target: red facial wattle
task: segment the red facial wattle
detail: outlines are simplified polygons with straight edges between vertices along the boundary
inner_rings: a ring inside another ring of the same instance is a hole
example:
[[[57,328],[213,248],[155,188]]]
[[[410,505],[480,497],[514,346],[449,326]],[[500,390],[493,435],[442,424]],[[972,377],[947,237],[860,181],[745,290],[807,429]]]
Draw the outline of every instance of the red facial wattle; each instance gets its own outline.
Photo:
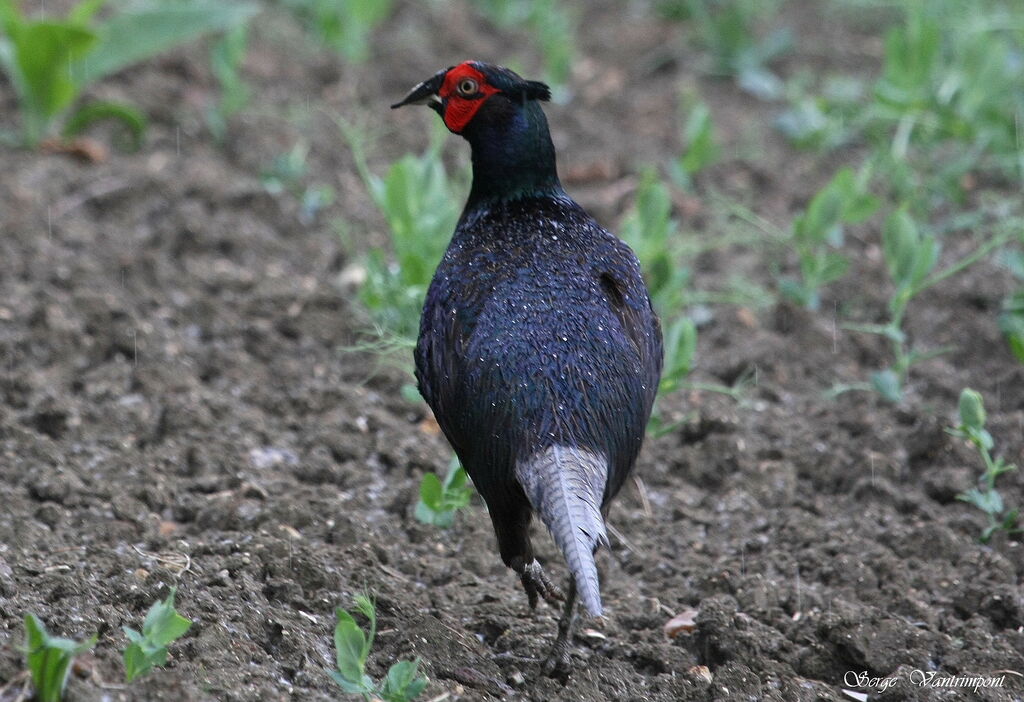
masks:
[[[485,101],[500,90],[486,83],[486,77],[468,61],[449,70],[440,89],[439,94],[446,105],[443,116],[444,121],[449,130],[455,133],[461,133],[470,122]],[[463,80],[470,79],[476,82],[478,86],[478,94],[473,97],[467,97],[460,94],[458,87]]]

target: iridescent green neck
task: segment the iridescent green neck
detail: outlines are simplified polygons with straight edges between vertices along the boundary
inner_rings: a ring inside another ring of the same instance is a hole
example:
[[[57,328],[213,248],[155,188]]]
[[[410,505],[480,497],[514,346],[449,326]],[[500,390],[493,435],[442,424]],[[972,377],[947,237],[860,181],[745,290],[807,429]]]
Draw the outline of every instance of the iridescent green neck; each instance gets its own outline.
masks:
[[[531,99],[521,103],[492,100],[494,108],[486,104],[463,135],[470,143],[472,148],[473,182],[466,209],[492,202],[539,195],[565,195],[557,176],[555,153],[544,114],[538,102]]]

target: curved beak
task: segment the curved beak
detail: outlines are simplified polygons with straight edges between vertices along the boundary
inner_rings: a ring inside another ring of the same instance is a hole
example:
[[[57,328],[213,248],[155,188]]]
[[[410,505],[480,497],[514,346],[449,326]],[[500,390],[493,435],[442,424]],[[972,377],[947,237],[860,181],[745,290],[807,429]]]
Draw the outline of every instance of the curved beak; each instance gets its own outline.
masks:
[[[439,95],[439,91],[444,81],[445,76],[450,69],[444,69],[435,74],[433,77],[418,84],[400,101],[390,106],[393,109],[412,104],[425,104],[436,110],[442,106],[443,102]]]

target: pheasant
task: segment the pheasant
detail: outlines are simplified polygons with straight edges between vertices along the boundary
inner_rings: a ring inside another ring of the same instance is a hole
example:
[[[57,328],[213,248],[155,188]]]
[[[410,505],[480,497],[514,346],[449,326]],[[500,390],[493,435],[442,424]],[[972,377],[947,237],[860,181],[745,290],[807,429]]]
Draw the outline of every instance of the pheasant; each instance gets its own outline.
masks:
[[[630,473],[641,446],[660,377],[663,354],[661,333],[635,253],[622,241],[602,227],[564,192],[557,175],[555,154],[541,102],[551,99],[548,85],[524,79],[505,67],[470,60],[419,83],[394,107],[424,103],[439,114],[450,131],[468,140],[472,150],[472,185],[465,208],[427,294],[414,358],[419,389],[487,506],[503,562],[518,574],[532,609],[540,598],[552,603],[564,600],[556,642],[543,667],[548,676],[565,677],[571,672],[570,646],[577,594],[592,617],[603,613],[594,553],[607,540],[605,521],[610,503]],[[571,571],[565,595],[553,584],[534,556],[529,527],[534,513],[546,524]]]

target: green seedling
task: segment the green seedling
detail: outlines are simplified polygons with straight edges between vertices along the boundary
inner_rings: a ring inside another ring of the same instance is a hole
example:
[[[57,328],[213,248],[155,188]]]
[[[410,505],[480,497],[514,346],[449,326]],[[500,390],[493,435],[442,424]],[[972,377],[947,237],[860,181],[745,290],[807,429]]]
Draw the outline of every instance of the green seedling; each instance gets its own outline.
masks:
[[[844,76],[831,76],[824,79],[820,95],[810,92],[807,83],[814,80],[814,75],[804,72],[787,83],[786,91],[789,107],[775,121],[775,126],[797,147],[827,151],[850,143],[862,127],[866,86],[862,80]]]
[[[1020,288],[1003,302],[1003,307],[999,320],[999,325],[1006,338],[1012,352],[1018,360],[1024,363],[1024,288]]]
[[[791,241],[799,260],[801,279],[784,278],[780,282],[780,293],[810,309],[817,309],[820,305],[820,288],[843,277],[848,267],[848,259],[839,252],[844,240],[844,226],[865,221],[879,208],[879,200],[867,192],[867,182],[871,172],[866,168],[858,175],[848,168],[838,172],[831,182],[813,197],[806,210],[794,220]]]
[[[311,184],[302,191],[300,199],[299,221],[304,224],[310,224],[316,219],[317,214],[334,203],[336,196],[335,189],[328,184]]]
[[[624,218],[619,229],[620,236],[635,252],[641,264],[653,305],[662,321],[664,329],[665,363],[659,391],[664,394],[675,391],[690,370],[695,350],[697,333],[695,324],[683,314],[688,301],[687,289],[691,281],[691,271],[682,263],[685,254],[677,222],[671,215],[671,198],[667,187],[659,181],[653,171],[647,171],[642,177],[635,198],[634,205]]]
[[[308,171],[307,158],[309,150],[308,142],[300,139],[288,152],[278,155],[261,174],[261,179],[268,192],[276,195],[286,191],[300,202],[299,219],[302,224],[309,224],[314,220],[318,212],[332,203],[335,197],[335,191],[327,184],[307,184],[306,177]]]
[[[896,201],[913,203],[917,212],[925,213],[935,206],[933,200],[963,199],[975,172],[987,172],[1019,181],[1024,175],[1024,149],[1020,149],[1021,117],[1024,113],[1024,91],[1020,90],[1020,57],[1024,51],[1024,6],[1019,3],[962,3],[955,0],[932,0],[897,3],[893,7],[904,14],[899,24],[890,28],[885,39],[881,76],[864,90],[858,81],[849,78],[829,79],[820,95],[810,95],[798,85],[786,87],[791,106],[780,118],[777,125],[798,145],[828,148],[863,140],[875,148],[876,171],[887,180]]]
[[[376,683],[366,672],[366,665],[376,632],[376,612],[374,602],[365,594],[355,595],[356,611],[366,617],[369,623],[369,635],[359,626],[352,614],[339,607],[336,611],[337,621],[334,636],[336,651],[336,670],[330,672],[331,676],[346,694],[360,695],[368,702],[378,699],[388,702],[405,702],[415,699],[426,687],[428,679],[418,673],[419,660],[397,662],[391,665],[383,681]]]
[[[894,161],[923,162],[910,174],[898,168],[886,170],[896,188],[921,211],[932,206],[925,198],[960,201],[965,198],[965,183],[973,180],[973,173],[988,172],[1000,178],[1024,179],[1024,149],[1020,149],[1021,117],[1024,113],[1024,91],[1020,90],[1020,57],[1024,51],[1024,34],[1011,28],[1024,26],[1024,6],[1013,3],[978,6],[939,1],[907,3],[904,25],[892,28],[886,37],[883,70],[867,112],[865,133],[881,148],[886,140]]]
[[[1016,466],[1005,462],[1002,458],[993,459],[991,453],[994,443],[991,435],[985,427],[986,417],[982,395],[969,388],[964,388],[959,399],[959,426],[948,430],[953,435],[967,440],[976,448],[984,463],[985,469],[978,482],[978,486],[958,495],[958,499],[973,505],[986,514],[988,523],[980,535],[980,542],[987,543],[996,532],[1020,533],[1018,526],[1019,509],[1006,509],[1002,497],[995,487],[997,478],[1002,474],[1017,470]]]
[[[671,193],[650,168],[642,174],[633,205],[623,218],[617,230],[621,238],[634,250],[641,264],[653,304],[664,324],[678,317],[685,308],[690,308],[693,315],[710,317],[710,312],[698,306],[705,304],[731,304],[756,307],[771,305],[772,296],[767,290],[738,277],[728,280],[723,291],[697,290],[691,288],[692,274],[687,262],[702,252],[737,245],[751,245],[762,243],[765,236],[777,241],[788,241],[789,235],[763,220],[733,201],[728,202],[728,211],[716,203],[711,214],[723,220],[715,225],[725,229],[736,229],[732,217],[748,219],[752,229],[758,229],[757,235],[735,231],[710,239],[686,236],[672,215]],[[722,199],[716,193],[710,192],[710,200]]]
[[[696,350],[697,340],[697,327],[692,319],[685,317],[680,317],[665,325],[663,334],[664,358],[662,374],[658,389],[659,395],[667,395],[679,389],[691,371]]]
[[[443,528],[450,528],[454,523],[455,513],[468,505],[474,492],[465,470],[460,464],[457,458],[453,457],[450,463],[448,472],[443,481],[436,473],[428,473],[423,477],[420,487],[420,498],[414,510],[414,516],[421,522]]]
[[[677,222],[671,215],[671,198],[667,187],[660,182],[653,171],[647,171],[643,175],[635,197],[634,205],[624,218],[618,233],[635,252],[641,264],[653,305],[662,321],[664,353],[663,371],[658,390],[660,396],[667,395],[679,389],[690,372],[696,350],[697,328],[693,320],[684,314],[688,301],[687,289],[691,281],[691,272],[683,263],[685,253]],[[653,436],[667,432],[660,410],[656,405],[647,429]]]
[[[695,35],[711,52],[714,65],[712,73],[733,77],[740,88],[762,99],[773,100],[782,96],[784,89],[781,79],[767,67],[770,63],[790,50],[793,42],[791,32],[785,28],[772,31],[763,37],[758,37],[757,26],[768,13],[776,11],[777,3],[760,0],[679,0],[682,7],[669,14],[688,17],[695,25]]]
[[[666,420],[660,400],[664,397],[682,388],[691,371],[697,343],[697,327],[693,320],[687,317],[679,317],[663,327],[663,336],[664,356],[662,373],[654,406],[645,431],[654,439],[669,433],[679,426],[682,422],[671,422]],[[720,387],[706,389],[721,390]]]
[[[691,110],[684,128],[683,136],[686,147],[684,153],[671,164],[671,176],[681,188],[692,189],[693,177],[706,168],[712,165],[719,159],[720,149],[715,137],[712,117],[706,104],[698,101]]]
[[[82,0],[62,19],[29,20],[13,0],[0,0],[0,66],[6,73],[18,98],[21,120],[21,144],[33,148],[46,138],[55,137],[58,130],[64,138],[74,137],[96,120],[117,119],[131,132],[137,146],[145,129],[145,118],[135,108],[115,102],[92,102],[73,110],[82,92],[93,83],[128,66],[204,34],[224,30],[243,22],[257,12],[258,6],[244,2],[220,3],[209,0],[192,0],[170,3],[153,0],[125,7],[101,22],[96,20],[97,11],[105,4],[104,0]]]
[[[209,108],[207,115],[207,123],[214,137],[219,143],[223,143],[226,137],[229,119],[243,109],[250,99],[251,91],[241,75],[240,68],[247,52],[248,36],[248,25],[243,23],[232,28],[212,47],[210,55],[211,68],[221,87],[220,96],[216,103]]]
[[[846,325],[847,329],[881,335],[889,340],[894,358],[893,366],[871,373],[871,387],[889,402],[900,402],[910,367],[914,362],[943,353],[945,349],[926,353],[909,350],[902,326],[903,319],[910,300],[919,293],[938,261],[939,245],[934,235],[921,233],[905,207],[890,214],[885,223],[882,236],[884,258],[895,289],[888,303],[889,321],[883,325]]]
[[[374,174],[367,165],[363,149],[363,137],[350,127],[343,125],[343,131],[353,150],[358,170],[376,206],[386,219],[391,246],[391,251],[373,250],[361,260],[367,276],[359,291],[359,298],[383,337],[392,341],[394,347],[406,350],[415,344],[423,302],[434,271],[446,248],[458,219],[465,177],[453,178],[448,175],[438,155],[443,134],[435,127],[429,148],[421,155],[407,154],[392,164],[383,177]]]
[[[718,385],[696,384],[687,382],[695,357],[698,333],[695,318],[701,310],[697,303],[710,302],[747,304],[766,297],[762,294],[745,294],[738,292],[725,294],[690,290],[691,273],[684,261],[704,249],[705,244],[687,242],[680,233],[678,222],[671,216],[672,206],[669,190],[651,170],[643,174],[636,193],[634,205],[627,213],[618,229],[620,236],[634,250],[641,264],[653,305],[661,320],[663,329],[664,361],[658,392],[660,398],[686,387],[724,393],[737,398],[742,391],[744,383],[737,389]],[[659,407],[656,403],[647,431],[655,437],[671,431],[674,426],[665,422]],[[721,246],[728,241],[714,243]]]
[[[568,3],[561,3],[556,0],[533,0],[534,9],[531,15],[531,22],[539,42],[543,57],[543,68],[545,77],[554,87],[556,99],[558,98],[561,86],[568,84],[572,66],[576,57],[574,50],[577,20],[567,7]]]
[[[843,327],[855,331],[880,335],[889,340],[894,359],[891,366],[873,373],[869,385],[840,386],[832,392],[840,392],[850,389],[873,389],[889,402],[900,403],[911,366],[915,363],[948,352],[948,348],[925,351],[910,348],[902,327],[905,314],[911,300],[930,287],[963,270],[1005,244],[1015,235],[1013,222],[1009,222],[1004,231],[995,233],[972,252],[940,271],[934,272],[939,256],[939,245],[934,234],[921,232],[905,206],[888,216],[883,229],[883,256],[895,288],[888,302],[889,320],[884,324],[848,324]]]
[[[635,196],[634,204],[624,217],[619,228],[619,235],[635,252],[640,262],[654,307],[663,318],[674,318],[679,315],[687,300],[686,291],[691,281],[691,273],[688,267],[683,265],[684,251],[677,221],[672,216],[672,205],[670,192],[653,171],[648,170],[643,174]]]
[[[60,702],[66,685],[72,663],[75,657],[91,649],[99,639],[95,635],[83,642],[78,642],[65,638],[55,637],[48,633],[43,623],[33,613],[25,616],[26,640],[26,654],[27,664],[35,691],[35,698],[40,702]]]
[[[155,602],[148,610],[141,633],[129,627],[122,627],[131,644],[123,651],[126,681],[130,682],[147,673],[155,666],[162,666],[166,664],[168,656],[167,646],[185,634],[193,623],[178,613],[173,606],[177,588],[172,587],[166,600]]]
[[[276,195],[285,192],[298,195],[302,190],[304,180],[308,170],[307,160],[309,149],[309,145],[307,141],[299,139],[290,150],[275,157],[271,162],[261,173],[261,181],[268,192]]]
[[[323,44],[339,52],[347,60],[354,63],[360,63],[368,59],[370,54],[370,38],[374,29],[391,15],[393,0],[283,0],[284,6],[290,9],[317,38]]]
[[[1007,269],[1018,279],[1024,280],[1024,249],[1014,247],[1013,249],[1009,247],[1002,250],[997,257],[998,263]],[[1023,237],[1020,243],[1024,243]]]
[[[891,28],[886,37],[882,76],[875,88],[876,111],[879,119],[893,121],[897,126],[891,145],[894,153],[905,154],[912,139],[928,142],[948,138],[969,142],[988,142],[998,153],[1016,152],[1018,127],[1014,119],[1024,105],[1024,98],[1019,91],[1021,35],[1008,29],[1024,17],[1019,8],[1012,15],[1000,12],[995,8],[983,13],[945,3],[912,2],[907,4],[904,26]]]

